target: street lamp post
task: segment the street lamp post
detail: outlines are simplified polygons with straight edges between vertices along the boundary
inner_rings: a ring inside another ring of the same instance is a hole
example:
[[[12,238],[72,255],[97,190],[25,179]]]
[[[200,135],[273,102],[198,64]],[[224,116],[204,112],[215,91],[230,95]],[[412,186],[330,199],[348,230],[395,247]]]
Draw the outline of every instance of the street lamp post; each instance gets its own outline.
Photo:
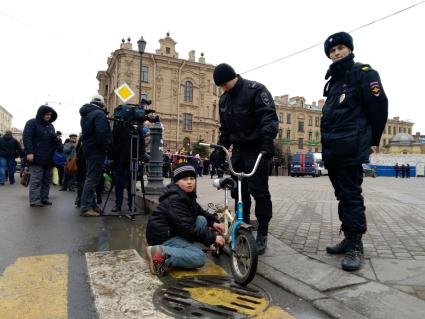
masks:
[[[143,39],[143,35],[138,41],[138,48],[140,55],[140,68],[139,87],[139,96],[138,103],[141,103],[142,91],[142,84],[143,66],[142,62],[143,58],[143,53],[145,52],[146,44],[147,42]]]
[[[161,123],[157,122],[149,125],[151,141],[150,146],[150,153],[151,157],[149,161],[148,168],[149,166],[148,175],[148,182],[145,188],[146,194],[154,195],[158,195],[162,193],[164,187],[163,182],[162,166],[163,160],[163,153],[162,136],[163,131]],[[143,54],[145,51],[146,46],[146,42],[142,37],[138,41],[138,48],[140,55],[140,67],[139,90],[139,104],[142,105],[142,86],[143,66],[142,62]]]

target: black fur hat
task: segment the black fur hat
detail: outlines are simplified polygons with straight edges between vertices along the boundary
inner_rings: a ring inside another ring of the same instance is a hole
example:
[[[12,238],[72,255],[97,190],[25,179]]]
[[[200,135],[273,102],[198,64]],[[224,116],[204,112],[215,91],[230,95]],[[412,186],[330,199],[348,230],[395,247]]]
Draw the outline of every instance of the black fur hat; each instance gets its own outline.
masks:
[[[329,52],[331,48],[337,45],[342,44],[349,48],[352,52],[354,50],[353,39],[350,34],[349,34],[345,32],[340,32],[333,34],[327,38],[324,44],[324,51],[328,58],[330,57]]]
[[[237,75],[233,68],[229,65],[225,63],[224,63],[217,65],[214,70],[213,76],[215,84],[218,86],[222,85],[231,80],[232,80],[237,77]]]

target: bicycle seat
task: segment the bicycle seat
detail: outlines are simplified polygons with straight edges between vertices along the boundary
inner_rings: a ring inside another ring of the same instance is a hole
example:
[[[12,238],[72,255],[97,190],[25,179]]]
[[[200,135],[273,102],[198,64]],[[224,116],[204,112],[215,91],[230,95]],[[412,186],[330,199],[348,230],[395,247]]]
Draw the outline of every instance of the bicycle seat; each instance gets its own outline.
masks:
[[[235,187],[235,181],[230,177],[223,177],[225,178],[220,178],[214,179],[213,184],[213,186],[217,188],[218,189],[228,188],[231,189]]]

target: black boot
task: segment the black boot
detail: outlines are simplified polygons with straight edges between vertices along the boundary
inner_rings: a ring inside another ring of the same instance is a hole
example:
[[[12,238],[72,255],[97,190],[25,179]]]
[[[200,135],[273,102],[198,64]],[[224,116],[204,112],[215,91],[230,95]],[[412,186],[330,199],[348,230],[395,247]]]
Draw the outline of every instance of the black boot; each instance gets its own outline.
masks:
[[[355,271],[361,268],[363,256],[363,247],[361,239],[363,235],[359,234],[348,234],[346,238],[347,246],[345,256],[342,262],[342,269],[346,271]]]
[[[331,246],[327,246],[326,249],[327,253],[332,254],[345,254],[347,250],[347,233],[344,233],[344,237],[346,237],[339,243]],[[360,247],[362,254],[363,252],[363,245],[361,241],[360,242],[361,246]]]
[[[257,242],[257,249],[258,255],[262,255],[264,254],[267,247],[267,234],[259,233],[257,233],[256,244]]]

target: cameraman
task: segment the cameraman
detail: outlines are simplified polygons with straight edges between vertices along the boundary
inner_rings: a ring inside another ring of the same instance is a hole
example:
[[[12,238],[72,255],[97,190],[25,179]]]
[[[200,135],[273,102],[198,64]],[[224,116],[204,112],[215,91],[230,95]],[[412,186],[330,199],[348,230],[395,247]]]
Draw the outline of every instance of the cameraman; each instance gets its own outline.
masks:
[[[81,197],[80,206],[80,216],[85,217],[98,217],[101,213],[101,209],[97,206],[95,198],[95,189],[101,181],[101,176],[104,162],[111,143],[111,132],[107,118],[103,96],[99,95],[95,95],[89,104],[85,104],[80,108],[82,136],[82,148],[86,161],[86,176]]]
[[[137,163],[144,158],[145,151],[143,125],[145,113],[141,112],[139,113],[134,108],[131,112],[126,110],[126,106],[121,106],[121,105],[114,109],[114,118],[119,119],[120,120],[114,122],[112,134],[113,144],[110,155],[110,161],[113,165],[114,171],[114,182],[116,199],[115,202],[115,206],[112,210],[112,212],[121,212],[123,202],[124,188],[127,188],[128,200],[128,208],[131,213],[133,206],[131,188],[131,159],[137,157]],[[131,136],[139,136],[139,152],[138,157],[136,151],[137,145]],[[149,101],[142,100],[142,105]]]

